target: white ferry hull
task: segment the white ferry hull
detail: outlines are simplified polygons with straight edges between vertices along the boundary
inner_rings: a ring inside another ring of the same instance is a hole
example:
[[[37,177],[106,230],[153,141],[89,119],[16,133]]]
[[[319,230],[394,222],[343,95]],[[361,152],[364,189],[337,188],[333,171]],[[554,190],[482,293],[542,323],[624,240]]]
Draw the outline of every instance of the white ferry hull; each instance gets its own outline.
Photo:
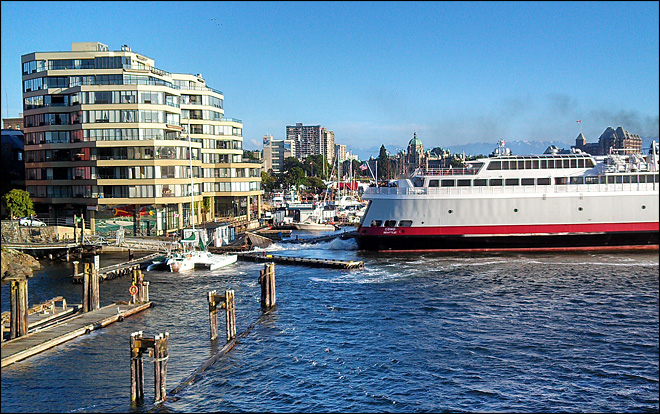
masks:
[[[566,160],[582,159],[586,167],[559,167],[552,169],[527,169],[537,160],[532,157],[520,157],[516,162],[526,168],[501,170],[487,168],[489,160],[479,159],[484,167],[441,175],[425,174],[415,175],[418,184],[413,185],[413,179],[400,179],[395,187],[370,188],[364,196],[369,202],[366,213],[354,236],[360,249],[382,251],[538,250],[645,249],[659,249],[659,188],[656,151],[649,164],[653,167],[643,170],[626,167],[616,171],[607,170],[602,164],[586,165],[589,156],[566,156]],[[510,185],[492,185],[489,181],[508,182],[511,176],[515,182]],[[501,157],[492,160],[503,163],[515,157]],[[549,185],[534,185],[537,179],[549,181]],[[436,184],[439,182],[450,184],[445,187]],[[476,185],[477,180],[490,183]],[[434,179],[436,186],[427,185]],[[553,159],[552,155],[538,159]]]

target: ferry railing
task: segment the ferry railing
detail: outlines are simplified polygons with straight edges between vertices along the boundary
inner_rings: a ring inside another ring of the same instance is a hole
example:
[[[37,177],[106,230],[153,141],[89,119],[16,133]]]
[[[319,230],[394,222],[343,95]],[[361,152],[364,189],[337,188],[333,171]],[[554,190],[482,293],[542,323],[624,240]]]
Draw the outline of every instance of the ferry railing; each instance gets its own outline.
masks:
[[[588,193],[597,192],[648,191],[657,190],[658,183],[601,183],[597,184],[578,184],[556,185],[512,186],[490,186],[468,187],[409,187],[405,188],[393,187],[370,187],[365,191],[365,195],[451,195],[506,194],[563,193],[577,193],[581,192]]]

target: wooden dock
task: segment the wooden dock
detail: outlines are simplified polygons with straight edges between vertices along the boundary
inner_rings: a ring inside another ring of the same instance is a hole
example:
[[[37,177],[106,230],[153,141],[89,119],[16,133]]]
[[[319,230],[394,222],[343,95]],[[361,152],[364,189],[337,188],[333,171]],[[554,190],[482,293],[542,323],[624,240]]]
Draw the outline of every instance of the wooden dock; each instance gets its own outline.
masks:
[[[81,305],[67,305],[64,297],[58,296],[40,304],[35,305],[28,309],[28,333],[35,331],[37,329],[41,329],[77,312],[81,307]],[[2,342],[8,339],[4,337],[9,335],[10,311],[2,312]],[[58,308],[55,302],[61,302],[62,306]]]
[[[360,269],[364,268],[364,261],[344,261],[327,259],[307,258],[285,256],[269,254],[265,252],[255,253],[237,253],[239,260],[259,262],[275,262],[285,264],[310,266],[311,267],[335,268],[344,269]]]
[[[150,265],[154,259],[163,255],[163,253],[153,253],[146,256],[113,265],[107,266],[99,269],[99,282],[109,279],[113,279],[119,277],[127,275],[132,275],[133,270],[139,270],[146,267],[149,263]],[[82,283],[83,279],[83,273],[80,272],[72,276],[72,281],[75,283]]]
[[[152,302],[133,304],[127,304],[123,302],[118,302],[96,310],[72,316],[49,327],[38,329],[31,333],[2,343],[1,352],[1,368],[44,351],[77,337],[106,326],[124,318],[142,311],[150,307]]]

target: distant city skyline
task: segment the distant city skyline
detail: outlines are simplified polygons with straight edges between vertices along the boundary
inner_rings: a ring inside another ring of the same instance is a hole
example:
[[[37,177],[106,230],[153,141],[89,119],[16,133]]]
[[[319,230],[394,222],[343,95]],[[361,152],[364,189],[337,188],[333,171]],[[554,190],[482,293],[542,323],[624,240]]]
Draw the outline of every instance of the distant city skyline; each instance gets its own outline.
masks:
[[[426,149],[500,140],[562,141],[570,147],[581,130],[591,143],[609,126],[623,128],[644,138],[659,136],[658,2],[191,2],[1,2],[2,93],[0,99],[3,118],[18,117],[22,111],[20,55],[38,51],[67,51],[72,42],[102,42],[115,51],[125,44],[170,71],[201,73],[209,84],[223,91],[226,116],[243,120],[244,149],[261,149],[264,135],[284,140],[287,124],[321,125],[335,133],[335,142],[363,158],[366,150],[384,145],[391,152],[406,146],[416,130]]]

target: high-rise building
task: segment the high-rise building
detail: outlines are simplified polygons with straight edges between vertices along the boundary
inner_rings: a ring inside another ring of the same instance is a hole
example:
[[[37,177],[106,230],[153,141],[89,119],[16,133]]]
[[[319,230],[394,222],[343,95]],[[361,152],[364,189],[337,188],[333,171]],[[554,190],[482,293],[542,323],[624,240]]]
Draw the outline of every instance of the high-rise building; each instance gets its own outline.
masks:
[[[266,135],[263,142],[263,150],[264,156],[263,165],[264,171],[268,172],[272,170],[275,175],[284,172],[284,159],[291,157],[295,157],[295,152],[296,146],[294,141],[290,140],[274,140],[272,136]]]
[[[333,164],[334,160],[334,142],[335,144],[334,132],[318,125],[311,126],[300,123],[296,123],[295,127],[291,125],[286,126],[286,139],[294,141],[296,148],[296,158],[302,161],[309,156],[322,154],[327,163]]]
[[[261,210],[260,162],[243,162],[242,120],[224,117],[224,94],[208,86],[202,75],[172,73],[156,68],[154,60],[132,51],[126,44],[118,51],[110,51],[106,45],[94,42],[72,43],[70,52],[35,52],[21,56],[23,80],[26,185],[38,213],[47,213],[51,217],[83,215],[99,227],[116,228],[117,221],[132,220],[134,231],[161,234],[186,227],[192,224],[218,217],[245,216],[249,219]]]

